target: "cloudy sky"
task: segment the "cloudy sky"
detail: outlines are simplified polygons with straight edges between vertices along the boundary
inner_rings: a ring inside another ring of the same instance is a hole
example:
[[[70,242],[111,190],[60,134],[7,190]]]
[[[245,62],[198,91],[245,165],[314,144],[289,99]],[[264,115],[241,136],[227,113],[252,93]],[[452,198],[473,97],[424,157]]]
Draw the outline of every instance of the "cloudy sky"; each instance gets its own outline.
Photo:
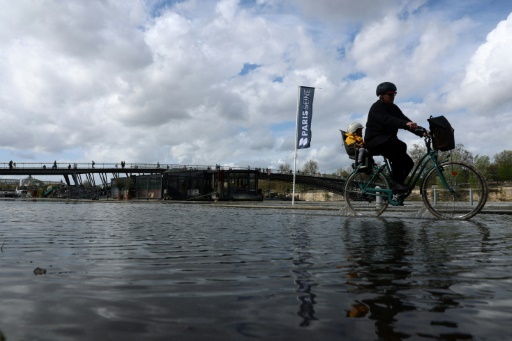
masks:
[[[392,81],[399,87],[396,102],[408,117],[424,127],[430,115],[445,115],[456,129],[456,140],[474,154],[493,156],[500,151],[512,149],[512,2],[499,0],[314,0],[193,0],[173,1],[151,0],[0,0],[0,113],[2,132],[0,136],[0,162],[91,162],[127,162],[266,167],[277,168],[280,163],[293,164],[298,85],[315,87],[312,148],[298,151],[298,169],[308,160],[316,160],[322,173],[349,166],[349,160],[342,152],[339,131],[354,121],[365,123],[369,107],[376,99],[375,88],[381,81]],[[411,133],[401,132],[400,137],[410,145],[421,141]]]

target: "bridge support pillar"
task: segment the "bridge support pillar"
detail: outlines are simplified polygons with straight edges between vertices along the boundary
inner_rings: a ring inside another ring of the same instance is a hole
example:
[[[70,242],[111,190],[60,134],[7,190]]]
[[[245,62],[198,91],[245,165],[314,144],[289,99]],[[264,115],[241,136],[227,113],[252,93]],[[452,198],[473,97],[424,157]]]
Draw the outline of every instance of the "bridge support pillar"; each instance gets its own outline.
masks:
[[[86,176],[88,181],[90,185],[94,187],[96,186],[94,176],[92,173],[86,173]]]
[[[82,184],[81,181],[80,175],[75,173],[71,175],[73,176],[72,177],[74,182],[76,186],[78,186]]]
[[[107,173],[99,173],[100,178],[102,182],[102,184],[104,188],[108,188],[109,187],[108,184],[109,186],[108,180]]]

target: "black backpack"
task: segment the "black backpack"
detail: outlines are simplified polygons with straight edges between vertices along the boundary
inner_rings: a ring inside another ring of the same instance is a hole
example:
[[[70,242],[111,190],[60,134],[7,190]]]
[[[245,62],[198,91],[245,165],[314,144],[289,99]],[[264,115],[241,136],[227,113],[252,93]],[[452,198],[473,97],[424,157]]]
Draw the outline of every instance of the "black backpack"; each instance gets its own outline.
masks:
[[[454,130],[448,120],[444,116],[434,117],[431,116],[428,120],[430,126],[430,130],[432,137],[432,142],[434,150],[447,151],[454,149],[455,147]]]

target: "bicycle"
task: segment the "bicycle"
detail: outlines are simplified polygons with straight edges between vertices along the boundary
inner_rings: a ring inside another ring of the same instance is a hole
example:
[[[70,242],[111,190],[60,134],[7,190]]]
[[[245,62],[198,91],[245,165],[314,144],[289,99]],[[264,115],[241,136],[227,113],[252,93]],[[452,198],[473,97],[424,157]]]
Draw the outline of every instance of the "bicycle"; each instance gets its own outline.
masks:
[[[446,219],[469,219],[481,211],[487,201],[488,193],[487,183],[481,172],[472,165],[462,161],[439,160],[439,151],[432,148],[432,135],[424,128],[418,127],[417,132],[422,133],[427,151],[418,162],[405,185],[415,187],[418,182],[421,197],[426,208],[436,217]],[[403,206],[406,198],[411,194],[412,190],[405,193],[393,193],[392,186],[392,173],[389,161],[385,157],[382,165],[371,162],[366,169],[361,169],[362,165],[355,162],[354,170],[347,179],[344,186],[344,196],[347,206],[356,216],[379,216],[387,209],[388,205],[397,206]],[[349,154],[353,154],[343,142]],[[369,159],[373,160],[370,155]]]

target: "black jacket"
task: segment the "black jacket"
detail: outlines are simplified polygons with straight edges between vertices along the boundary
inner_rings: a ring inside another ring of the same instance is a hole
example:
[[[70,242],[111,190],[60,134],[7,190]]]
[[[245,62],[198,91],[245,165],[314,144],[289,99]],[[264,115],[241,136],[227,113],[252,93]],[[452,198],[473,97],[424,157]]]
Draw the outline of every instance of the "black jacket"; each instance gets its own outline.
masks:
[[[364,139],[366,148],[371,149],[387,141],[391,138],[397,136],[398,129],[408,129],[406,124],[412,120],[405,116],[397,105],[393,104],[386,104],[379,100],[373,104],[369,111],[368,117],[365,129],[365,134]]]

